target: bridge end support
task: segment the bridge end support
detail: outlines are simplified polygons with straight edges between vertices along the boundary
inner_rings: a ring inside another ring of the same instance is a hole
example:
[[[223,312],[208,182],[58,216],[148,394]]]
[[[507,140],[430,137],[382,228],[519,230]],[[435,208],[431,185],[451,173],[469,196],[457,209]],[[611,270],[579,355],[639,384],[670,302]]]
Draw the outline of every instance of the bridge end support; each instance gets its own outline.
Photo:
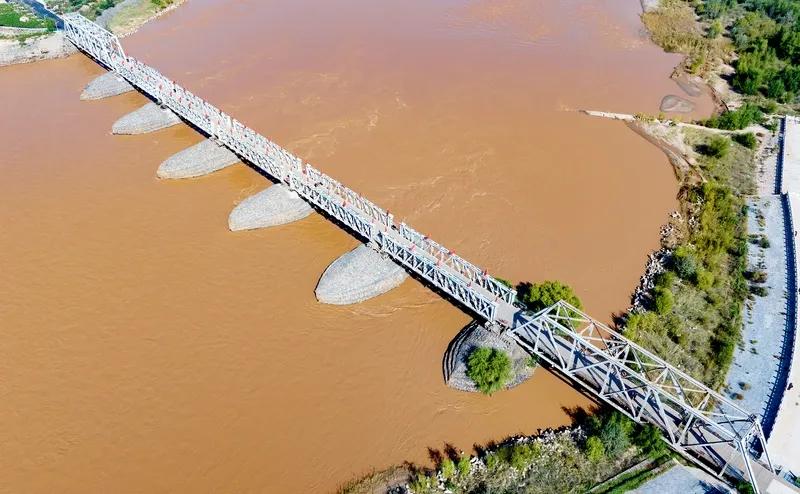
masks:
[[[390,260],[386,259],[379,253],[364,244],[338,258],[326,269],[317,285],[315,292],[316,298],[322,303],[338,305],[346,305],[361,302],[385,293],[401,284],[409,276],[402,268]]]

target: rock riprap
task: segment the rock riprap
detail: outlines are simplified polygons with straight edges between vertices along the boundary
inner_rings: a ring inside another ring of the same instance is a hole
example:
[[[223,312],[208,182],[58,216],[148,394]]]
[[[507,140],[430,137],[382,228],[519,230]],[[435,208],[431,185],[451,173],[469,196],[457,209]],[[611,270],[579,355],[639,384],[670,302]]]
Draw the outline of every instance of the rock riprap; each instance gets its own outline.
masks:
[[[169,127],[177,124],[181,122],[179,117],[169,110],[161,108],[153,102],[149,102],[139,109],[132,112],[124,116],[114,123],[112,130],[113,134],[133,135],[151,132]]]
[[[122,94],[134,90],[133,86],[120,76],[113,72],[108,72],[96,78],[86,86],[80,97],[81,100],[96,100]]]
[[[270,187],[254,195],[247,198],[235,207],[229,216],[229,230],[236,231],[263,228],[285,224],[305,218],[313,212],[312,208],[296,194],[283,185],[279,184]]]
[[[443,364],[444,377],[447,385],[458,390],[472,392],[479,392],[475,382],[467,376],[467,361],[471,352],[480,347],[495,348],[502,351],[508,355],[512,364],[512,372],[511,379],[505,384],[505,389],[513,388],[533,376],[536,366],[532,364],[532,356],[510,338],[491,331],[475,321],[468,325],[453,339],[444,355]]]
[[[197,144],[179,152],[164,161],[157,170],[157,177],[164,179],[180,179],[197,177],[212,173],[237,163],[240,161],[237,155],[228,149],[209,139],[207,139]]]
[[[683,113],[690,113],[695,107],[694,103],[678,96],[674,95],[666,95],[661,102],[660,109],[662,112]]]
[[[389,259],[384,259],[382,255],[364,244],[343,255],[337,259],[325,270],[315,290],[316,298],[323,303],[339,305],[358,303],[382,294],[400,285],[408,276],[404,270]]]

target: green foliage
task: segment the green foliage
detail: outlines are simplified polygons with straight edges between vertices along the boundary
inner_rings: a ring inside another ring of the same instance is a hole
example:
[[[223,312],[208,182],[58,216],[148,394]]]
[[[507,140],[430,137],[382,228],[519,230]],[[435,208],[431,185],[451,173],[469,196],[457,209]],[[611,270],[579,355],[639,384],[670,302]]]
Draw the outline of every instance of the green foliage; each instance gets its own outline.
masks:
[[[591,436],[586,439],[585,449],[587,456],[591,462],[596,463],[603,459],[605,456],[605,447],[602,441],[599,437],[595,436]]]
[[[741,481],[736,484],[736,489],[739,493],[740,494],[754,494],[755,492],[753,485],[746,481]]]
[[[449,458],[445,458],[442,462],[440,467],[440,471],[443,477],[448,480],[454,478],[456,473],[456,466],[454,462]]]
[[[679,246],[673,254],[672,263],[672,267],[677,275],[682,279],[687,280],[691,280],[695,277],[698,267],[698,262],[694,254],[685,246]]]
[[[635,445],[640,448],[643,453],[653,458],[659,457],[666,453],[668,449],[666,444],[662,439],[662,433],[657,427],[650,424],[644,424],[636,427],[631,439]]]
[[[749,149],[756,149],[758,142],[755,136],[751,131],[746,133],[735,134],[732,139],[739,144]]]
[[[563,300],[581,310],[582,305],[580,300],[574,292],[571,287],[558,281],[545,281],[539,284],[521,283],[517,288],[520,299],[530,310],[537,311],[549,307],[559,301]]]
[[[461,477],[466,477],[470,472],[471,467],[470,466],[470,457],[463,455],[459,457],[456,467],[457,466],[458,475]]]
[[[707,291],[711,289],[714,283],[715,278],[713,273],[704,269],[701,269],[697,271],[695,278],[697,286],[700,290]]]
[[[661,332],[659,319],[657,313],[650,311],[646,311],[641,313],[634,313],[628,316],[623,333],[626,337],[635,341],[640,340],[640,335],[645,334],[657,334]]]
[[[49,23],[26,8],[10,3],[2,3],[0,6],[0,26],[22,28],[50,28],[53,22]],[[23,21],[20,19],[25,16],[27,20]]]
[[[659,315],[663,315],[671,311],[674,305],[674,298],[673,294],[670,290],[665,288],[657,287],[655,290],[655,303],[656,311]]]
[[[728,110],[719,115],[702,122],[703,125],[713,128],[718,128],[726,130],[740,130],[752,124],[760,122],[763,118],[763,114],[757,105],[750,103],[745,103],[742,107],[736,110]]]
[[[613,458],[620,456],[631,444],[631,435],[634,430],[635,423],[620,413],[615,410],[613,411],[603,410],[603,411],[591,417],[588,423],[588,432],[589,436],[597,436],[601,442],[607,455]]]
[[[485,394],[490,395],[504,386],[508,382],[511,377],[511,362],[509,357],[502,351],[494,348],[480,347],[472,351],[468,357],[467,362],[467,376],[474,381],[480,391]]]

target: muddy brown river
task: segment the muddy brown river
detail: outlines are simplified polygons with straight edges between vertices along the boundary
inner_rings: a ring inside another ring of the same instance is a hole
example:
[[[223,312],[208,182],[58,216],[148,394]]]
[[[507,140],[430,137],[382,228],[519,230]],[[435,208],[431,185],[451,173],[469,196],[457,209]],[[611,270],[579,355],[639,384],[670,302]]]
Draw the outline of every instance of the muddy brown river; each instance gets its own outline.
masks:
[[[110,136],[112,122],[146,102],[135,92],[99,102],[79,102],[81,88],[103,70],[81,54],[63,60],[0,69],[0,493],[280,493],[331,492],[351,477],[404,461],[427,463],[429,450],[448,443],[470,452],[473,444],[569,423],[563,407],[586,406],[591,402],[545,370],[515,390],[488,397],[457,392],[444,386],[440,362],[448,341],[471,319],[414,280],[381,297],[347,308],[317,304],[312,291],[326,266],[357,243],[318,214],[286,227],[234,234],[227,230],[227,215],[236,203],[268,183],[242,164],[196,181],[157,181],[154,171],[162,160],[202,138],[184,124],[146,136]],[[636,0],[259,1],[193,0],[124,40],[125,49],[387,209],[405,221],[498,276],[515,280],[558,279],[573,285],[590,312],[603,320],[624,309],[667,215],[676,205],[677,183],[662,153],[619,123],[580,115],[577,108],[656,113],[662,95],[681,92],[669,76],[680,57],[664,53],[645,38]],[[707,96],[698,101],[698,114],[709,113],[712,104]]]

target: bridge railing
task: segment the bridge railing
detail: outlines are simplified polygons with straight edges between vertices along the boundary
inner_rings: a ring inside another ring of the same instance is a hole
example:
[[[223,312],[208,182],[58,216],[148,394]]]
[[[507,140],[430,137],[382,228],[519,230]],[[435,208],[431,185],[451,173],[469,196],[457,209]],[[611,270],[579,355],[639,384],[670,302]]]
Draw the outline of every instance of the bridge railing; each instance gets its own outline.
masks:
[[[153,68],[125,54],[117,38],[109,32],[78,14],[64,15],[66,35],[74,44],[100,62],[116,72],[159,103],[194,125],[276,180],[286,184],[299,195],[343,224],[401,264],[410,269],[484,319],[494,323],[499,303],[512,303],[516,295],[513,290],[499,283],[482,270],[404,224],[396,226],[391,214],[346,186],[308,164],[168,78]]]
[[[576,308],[563,301],[534,315],[510,330],[510,334],[525,348],[545,361],[555,370],[584,386],[596,396],[638,422],[648,422],[660,428],[666,441],[675,449],[723,471],[731,466],[724,447],[737,451],[742,460],[740,475],[752,477],[749,451],[752,441],[759,442],[772,470],[763,432],[756,416],[649,351],[637,345],[605,325],[596,321]]]

